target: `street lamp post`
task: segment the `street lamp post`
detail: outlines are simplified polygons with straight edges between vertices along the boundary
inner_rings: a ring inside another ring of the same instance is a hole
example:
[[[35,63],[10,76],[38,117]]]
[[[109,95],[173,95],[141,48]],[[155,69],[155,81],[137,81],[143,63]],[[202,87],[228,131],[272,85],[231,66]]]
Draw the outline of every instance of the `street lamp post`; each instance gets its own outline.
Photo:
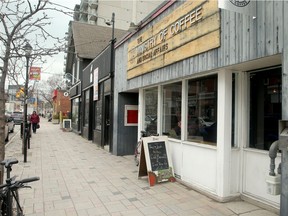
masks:
[[[23,48],[25,52],[26,62],[26,75],[24,93],[24,111],[23,128],[23,139],[24,157],[24,162],[27,162],[27,143],[28,133],[25,132],[26,128],[27,125],[28,127],[27,114],[27,108],[28,92],[28,88],[29,76],[28,72],[29,66],[29,60],[31,56],[32,50],[32,46],[27,42]]]
[[[112,16],[112,18],[110,22],[104,22],[108,25],[112,25],[112,30],[111,47],[111,51],[110,70],[110,95],[110,115],[109,113],[110,119],[110,148],[109,148],[111,152],[113,149],[113,145],[112,147],[113,141],[113,123],[114,105],[114,84],[115,60],[115,53],[114,46],[116,41],[115,40],[114,32],[115,28],[115,14],[113,11]]]

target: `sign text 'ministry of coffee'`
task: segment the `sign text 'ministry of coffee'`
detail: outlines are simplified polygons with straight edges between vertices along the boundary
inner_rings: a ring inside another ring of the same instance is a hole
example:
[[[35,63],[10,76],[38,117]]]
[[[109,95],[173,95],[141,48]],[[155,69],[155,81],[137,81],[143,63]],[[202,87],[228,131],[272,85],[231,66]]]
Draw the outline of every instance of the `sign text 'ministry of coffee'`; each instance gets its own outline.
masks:
[[[159,33],[153,36],[147,40],[143,43],[142,42],[142,36],[140,36],[137,40],[138,44],[142,44],[137,47],[137,64],[142,63],[142,62],[167,50],[168,50],[168,43],[166,43],[158,47],[151,51],[151,49],[152,49],[160,43],[164,43],[166,39],[172,37],[178,33],[183,31],[198,21],[202,18],[202,6],[200,6],[184,16],[166,28],[162,29]],[[146,53],[146,52],[150,50],[150,52]]]

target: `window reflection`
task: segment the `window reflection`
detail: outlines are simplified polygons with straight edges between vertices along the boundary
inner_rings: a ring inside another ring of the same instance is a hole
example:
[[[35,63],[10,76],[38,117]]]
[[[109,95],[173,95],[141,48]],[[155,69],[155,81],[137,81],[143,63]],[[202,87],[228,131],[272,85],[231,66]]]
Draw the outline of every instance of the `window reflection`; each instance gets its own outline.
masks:
[[[215,76],[197,80],[188,80],[188,114],[187,129],[188,131],[187,140],[196,142],[200,142],[208,144],[216,144],[217,140],[217,76]]]
[[[99,96],[97,101],[95,101],[95,129],[100,130],[101,130],[102,126],[102,89],[103,88],[99,88],[98,92]],[[102,87],[102,85],[100,86]]]
[[[250,147],[264,150],[268,150],[270,146],[274,141],[278,140],[278,122],[281,118],[282,109],[281,96],[282,98],[281,68],[277,68],[259,72],[250,73]]]
[[[72,103],[72,123],[78,124],[78,120],[79,106],[79,98],[77,98],[73,100]]]
[[[181,100],[182,82],[177,82],[179,83],[175,83],[163,86],[163,109],[162,124],[163,134],[167,135],[172,138],[181,139]]]
[[[88,127],[89,121],[89,106],[90,102],[89,104],[90,100],[90,90],[86,90],[85,93],[85,103],[84,118],[84,126]]]
[[[144,94],[145,106],[145,129],[148,133],[149,134],[157,134],[157,109],[158,99],[157,101],[158,93],[158,88],[156,87],[154,88],[153,88],[145,90]]]

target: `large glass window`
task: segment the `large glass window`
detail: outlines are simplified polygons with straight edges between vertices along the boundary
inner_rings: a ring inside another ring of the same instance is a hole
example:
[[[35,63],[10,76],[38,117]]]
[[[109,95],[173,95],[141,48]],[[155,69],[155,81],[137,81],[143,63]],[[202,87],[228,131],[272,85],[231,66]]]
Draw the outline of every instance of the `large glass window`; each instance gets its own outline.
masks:
[[[274,141],[278,140],[278,122],[281,118],[281,77],[281,68],[275,68],[277,69],[272,69],[258,72],[250,73],[250,147],[264,150],[268,150],[270,146]]]
[[[187,110],[188,114],[187,119],[187,127],[188,133],[187,140],[197,142],[216,145],[217,139],[217,76],[210,77],[194,80],[188,80],[188,104]]]
[[[175,83],[163,86],[163,105],[162,128],[163,134],[165,134],[173,138],[181,139],[181,100],[182,83],[180,82],[176,82],[178,83]]]
[[[78,122],[79,108],[79,98],[75,98],[77,99],[72,100],[72,123],[75,123],[77,126]]]
[[[85,93],[85,99],[84,104],[85,102],[84,115],[84,126],[88,126],[89,124],[89,106],[90,102],[89,104],[90,100],[90,90],[86,90]]]
[[[99,88],[99,93],[98,91],[99,96],[97,101],[95,103],[95,129],[100,130],[101,130],[102,124],[102,89],[103,88]],[[102,87],[102,85],[100,86]]]
[[[145,90],[144,94],[145,112],[145,129],[148,133],[149,134],[157,134],[157,109],[158,99],[157,101],[158,95],[158,88],[156,87],[154,88],[153,88]]]

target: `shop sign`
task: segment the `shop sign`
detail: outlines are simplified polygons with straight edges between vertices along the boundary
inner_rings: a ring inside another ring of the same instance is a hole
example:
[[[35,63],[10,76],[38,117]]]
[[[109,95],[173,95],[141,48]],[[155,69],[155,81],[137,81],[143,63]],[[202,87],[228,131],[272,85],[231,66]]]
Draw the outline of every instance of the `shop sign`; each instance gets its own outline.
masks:
[[[142,141],[140,157],[138,173],[138,177],[148,176],[149,185],[152,186],[159,183],[166,182],[175,182],[174,171],[170,154],[168,147],[167,149],[168,137],[166,136],[152,136],[150,137],[146,137],[142,139]]]
[[[94,77],[93,84],[93,92],[94,90],[93,95],[93,100],[96,101],[99,99],[99,92],[98,87],[99,89],[98,82],[99,69],[98,66],[95,70],[94,68],[94,72],[93,79]]]
[[[130,79],[181,60],[218,47],[220,46],[220,16],[217,1],[203,1],[187,1],[185,2],[167,16],[147,30],[128,45],[128,71],[127,78]]]
[[[41,68],[39,67],[30,67],[29,75],[29,79],[32,80],[40,80],[41,78]]]

